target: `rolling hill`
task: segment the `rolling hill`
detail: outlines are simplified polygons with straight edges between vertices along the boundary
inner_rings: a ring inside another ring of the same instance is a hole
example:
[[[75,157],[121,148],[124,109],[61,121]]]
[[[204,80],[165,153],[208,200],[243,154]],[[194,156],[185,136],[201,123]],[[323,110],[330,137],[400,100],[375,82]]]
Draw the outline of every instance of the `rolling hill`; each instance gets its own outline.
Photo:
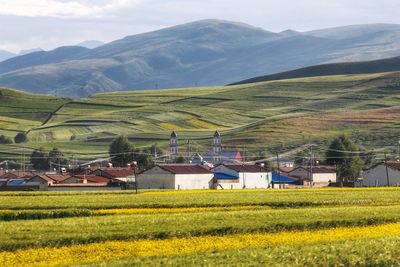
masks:
[[[86,51],[67,51],[63,48],[52,51],[17,57],[9,61],[0,63],[0,85],[20,89],[31,92],[73,97],[85,97],[94,93],[127,90],[170,88],[217,85],[227,84],[249,78],[318,64],[347,61],[372,60],[400,56],[400,26],[387,24],[361,25],[336,28],[302,33],[290,30],[279,33],[275,33],[241,23],[215,20],[204,20],[147,33],[130,36]],[[53,56],[61,50],[66,53],[61,57]]]
[[[1,89],[0,114],[0,133],[12,137],[19,131],[27,131],[30,142],[25,144],[0,145],[0,159],[8,156],[21,157],[21,150],[28,154],[33,148],[42,147],[48,149],[59,147],[69,156],[90,158],[107,156],[108,145],[117,135],[126,134],[138,147],[156,144],[163,148],[167,148],[169,135],[172,130],[177,131],[181,141],[182,151],[186,151],[186,140],[191,139],[192,151],[203,153],[209,149],[213,132],[217,129],[222,132],[224,146],[228,148],[237,148],[246,151],[247,158],[264,151],[287,151],[305,144],[312,142],[325,146],[330,139],[342,133],[350,134],[361,145],[366,148],[397,145],[400,126],[400,72],[384,73],[328,76],[301,78],[224,87],[212,87],[177,89],[160,91],[156,90],[104,93],[95,95],[81,100],[63,99],[40,95],[33,95],[7,89]]]
[[[289,79],[305,77],[312,77],[334,75],[357,74],[364,74],[386,72],[391,72],[400,71],[400,57],[371,61],[361,62],[338,63],[326,64],[313,66],[290,71],[269,75],[260,76],[242,81],[231,84],[233,85],[268,81]]]

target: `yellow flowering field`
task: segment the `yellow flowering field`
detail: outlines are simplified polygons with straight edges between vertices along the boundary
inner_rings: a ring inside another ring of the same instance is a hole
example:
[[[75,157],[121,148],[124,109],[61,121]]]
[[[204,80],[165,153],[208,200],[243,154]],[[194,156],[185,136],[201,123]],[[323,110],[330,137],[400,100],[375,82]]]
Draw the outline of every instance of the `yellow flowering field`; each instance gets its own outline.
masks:
[[[113,241],[81,245],[72,245],[66,247],[31,249],[0,253],[0,263],[4,266],[51,266],[63,264],[81,263],[115,259],[130,256],[137,256],[146,257],[160,255],[172,255],[183,254],[230,249],[236,249],[254,247],[270,247],[283,245],[306,244],[327,241],[332,241],[358,239],[376,237],[400,236],[400,223],[392,223],[375,226],[361,227],[346,227],[315,231],[306,231],[271,233],[261,234],[263,233],[220,236],[207,236],[183,238],[174,238],[162,240]]]
[[[0,193],[0,264],[4,266],[134,266],[162,265],[179,266],[216,265],[241,266],[245,265],[288,266],[327,266],[391,266],[399,262],[398,249],[400,245],[400,188],[341,189],[237,190],[151,191],[141,191],[136,195],[132,191],[120,192],[42,192]],[[362,248],[378,252],[365,254]]]

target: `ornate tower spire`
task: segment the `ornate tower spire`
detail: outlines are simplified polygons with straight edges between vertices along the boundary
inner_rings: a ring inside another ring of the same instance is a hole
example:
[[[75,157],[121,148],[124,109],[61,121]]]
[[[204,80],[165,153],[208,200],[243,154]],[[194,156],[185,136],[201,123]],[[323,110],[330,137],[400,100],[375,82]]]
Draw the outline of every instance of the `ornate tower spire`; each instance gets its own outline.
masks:
[[[172,160],[176,158],[178,154],[178,137],[176,132],[174,131],[173,131],[170,136],[170,159]]]
[[[213,138],[213,142],[212,146],[213,148],[214,162],[219,162],[222,151],[221,135],[220,134],[217,130],[214,134]]]

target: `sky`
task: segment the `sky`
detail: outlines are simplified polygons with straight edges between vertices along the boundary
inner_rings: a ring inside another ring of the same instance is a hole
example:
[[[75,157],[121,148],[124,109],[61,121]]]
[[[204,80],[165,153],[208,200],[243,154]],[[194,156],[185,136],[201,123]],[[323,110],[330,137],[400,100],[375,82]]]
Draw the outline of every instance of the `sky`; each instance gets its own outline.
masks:
[[[107,42],[122,38],[126,36],[202,19],[219,19],[244,22],[271,31],[277,32],[289,29],[304,31],[345,25],[379,23],[391,23],[400,24],[400,0],[245,0],[106,0],[0,0],[0,48],[16,53],[24,49],[31,49],[39,47],[46,50],[50,50],[63,45],[72,45],[87,40],[96,40]]]

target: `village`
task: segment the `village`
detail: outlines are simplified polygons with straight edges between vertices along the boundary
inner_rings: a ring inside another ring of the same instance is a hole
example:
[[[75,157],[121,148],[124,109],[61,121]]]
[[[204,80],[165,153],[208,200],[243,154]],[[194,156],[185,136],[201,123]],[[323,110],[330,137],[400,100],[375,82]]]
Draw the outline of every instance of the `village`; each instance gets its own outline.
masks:
[[[136,160],[124,167],[115,167],[109,162],[106,167],[93,165],[81,166],[76,169],[68,169],[63,168],[49,172],[40,172],[36,171],[0,169],[0,191],[32,191],[36,190],[47,191],[82,190],[124,190],[155,189],[159,190],[166,189],[172,190],[241,189],[273,189],[296,188],[347,187],[365,187],[396,186],[400,185],[400,161],[385,161],[375,164],[362,171],[362,175],[355,181],[340,181],[337,176],[336,167],[321,165],[317,161],[313,164],[297,165],[292,161],[277,157],[272,163],[272,168],[267,169],[263,162],[244,162],[241,152],[236,150],[228,150],[223,148],[221,134],[216,130],[213,136],[211,149],[203,156],[198,153],[194,154],[189,162],[181,163],[176,163],[179,156],[178,134],[174,131],[170,135],[168,162],[158,163],[146,170],[139,169]]]

